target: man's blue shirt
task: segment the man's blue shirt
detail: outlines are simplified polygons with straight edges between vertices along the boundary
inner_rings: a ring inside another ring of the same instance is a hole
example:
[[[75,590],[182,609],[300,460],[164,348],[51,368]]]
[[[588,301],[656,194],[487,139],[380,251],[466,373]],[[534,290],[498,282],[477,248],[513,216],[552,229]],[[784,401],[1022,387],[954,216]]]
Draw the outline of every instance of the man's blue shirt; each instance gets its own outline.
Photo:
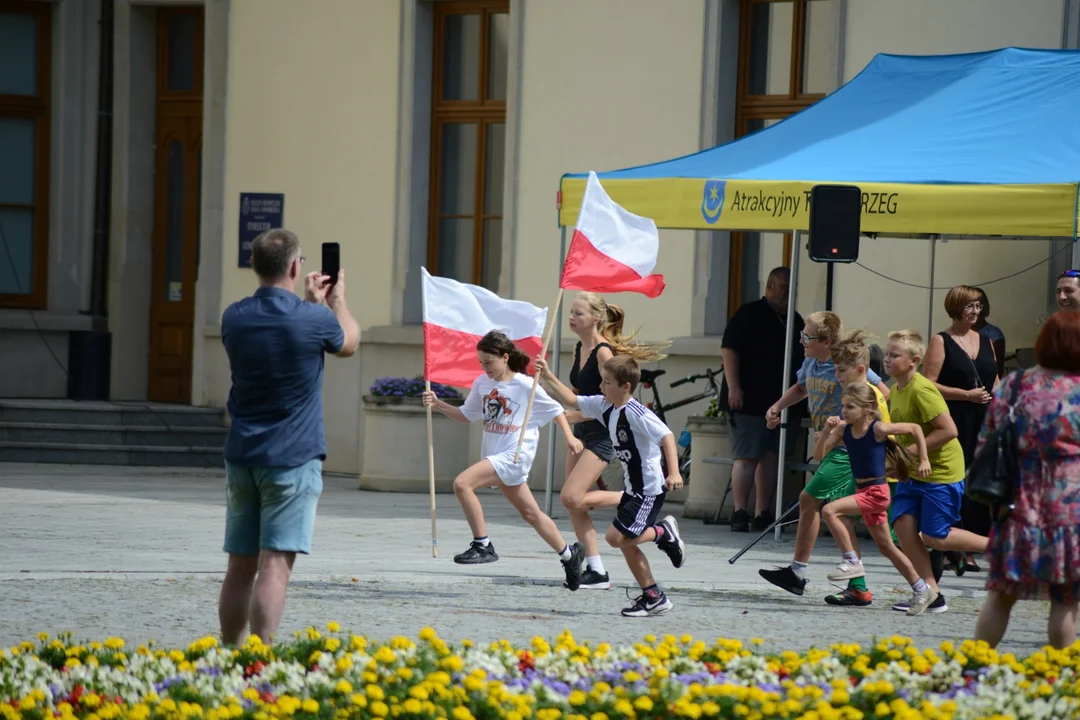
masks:
[[[296,467],[316,458],[325,459],[326,449],[322,401],[324,352],[338,353],[344,345],[344,332],[330,308],[303,301],[294,293],[276,287],[261,287],[251,296],[230,305],[222,316],[222,340],[229,358],[232,381],[227,407],[232,423],[226,439],[224,455],[227,461],[250,467]]]

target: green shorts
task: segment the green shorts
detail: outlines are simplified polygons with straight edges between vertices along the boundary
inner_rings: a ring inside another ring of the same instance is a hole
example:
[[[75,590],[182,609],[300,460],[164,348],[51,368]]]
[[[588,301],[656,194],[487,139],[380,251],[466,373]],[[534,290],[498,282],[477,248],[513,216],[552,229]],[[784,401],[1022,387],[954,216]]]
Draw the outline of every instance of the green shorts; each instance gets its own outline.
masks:
[[[824,457],[810,482],[806,485],[804,490],[811,496],[819,501],[826,502],[848,496],[854,495],[856,491],[855,480],[851,470],[850,459],[847,452],[839,449],[833,449]]]

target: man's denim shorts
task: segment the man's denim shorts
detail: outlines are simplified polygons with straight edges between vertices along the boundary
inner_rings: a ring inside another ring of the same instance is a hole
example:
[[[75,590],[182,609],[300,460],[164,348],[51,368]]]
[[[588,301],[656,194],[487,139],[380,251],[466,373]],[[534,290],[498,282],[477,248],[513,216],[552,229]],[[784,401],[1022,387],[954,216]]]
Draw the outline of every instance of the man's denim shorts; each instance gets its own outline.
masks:
[[[247,467],[226,461],[226,489],[227,507],[224,552],[236,555],[258,555],[261,548],[283,552],[310,553],[318,501],[323,488],[321,459],[314,459],[302,465],[290,468],[263,468]]]

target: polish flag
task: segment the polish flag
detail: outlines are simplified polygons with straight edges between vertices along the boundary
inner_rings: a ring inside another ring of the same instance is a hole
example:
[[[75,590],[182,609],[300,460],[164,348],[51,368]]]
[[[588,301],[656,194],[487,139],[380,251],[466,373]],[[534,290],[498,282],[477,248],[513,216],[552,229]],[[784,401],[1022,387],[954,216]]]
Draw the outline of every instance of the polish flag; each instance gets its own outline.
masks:
[[[599,292],[637,292],[654,299],[662,293],[665,283],[662,275],[650,274],[656,264],[659,246],[658,231],[653,220],[630,213],[610,199],[602,187],[595,173],[590,171],[571,245],[564,263],[560,285],[563,289]]]
[[[530,359],[538,356],[542,349],[542,338],[547,318],[547,308],[541,309],[527,302],[503,299],[487,289],[446,278],[432,276],[422,267],[423,323],[426,380],[468,389],[482,372],[477,357],[476,343],[490,330],[502,330]]]

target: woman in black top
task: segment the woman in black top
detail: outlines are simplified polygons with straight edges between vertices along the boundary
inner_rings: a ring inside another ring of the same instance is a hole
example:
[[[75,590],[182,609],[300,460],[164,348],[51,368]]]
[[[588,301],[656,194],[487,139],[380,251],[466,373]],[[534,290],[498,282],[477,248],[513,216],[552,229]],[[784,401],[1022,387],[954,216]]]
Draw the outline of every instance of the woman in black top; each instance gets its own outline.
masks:
[[[958,286],[951,289],[945,298],[945,307],[952,320],[951,326],[931,339],[923,366],[923,374],[936,385],[943,395],[958,432],[958,440],[963,450],[966,467],[971,464],[979,435],[997,379],[997,362],[991,340],[984,336],[975,329],[983,309],[982,296],[978,288]],[[962,527],[978,535],[988,536],[991,524],[988,506],[973,502],[964,497],[962,509]],[[959,572],[980,570],[970,553],[963,568],[953,568]],[[953,564],[964,561],[953,557]]]
[[[665,357],[653,347],[632,342],[622,335],[624,313],[620,307],[606,302],[600,295],[581,291],[570,304],[569,327],[579,337],[569,378],[574,393],[581,395],[600,395],[600,367],[616,354],[629,355],[640,362],[656,361]],[[574,435],[584,443],[585,450],[577,456],[568,456],[566,460],[566,479],[560,495],[562,504],[568,511],[577,537],[585,548],[587,564],[580,587],[584,589],[608,589],[610,581],[600,557],[597,533],[588,511],[583,502],[585,495],[614,458],[614,451],[607,428],[598,420],[587,420],[574,424]],[[549,384],[563,385],[541,358],[535,363],[542,379]]]

